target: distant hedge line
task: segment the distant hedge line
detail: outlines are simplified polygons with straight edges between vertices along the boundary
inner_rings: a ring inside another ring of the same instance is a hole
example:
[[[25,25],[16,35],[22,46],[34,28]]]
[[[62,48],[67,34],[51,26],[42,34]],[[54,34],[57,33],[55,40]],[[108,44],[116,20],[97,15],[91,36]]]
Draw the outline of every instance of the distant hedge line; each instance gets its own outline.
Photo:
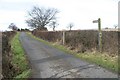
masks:
[[[94,30],[76,30],[72,31],[66,31],[65,34],[65,41],[67,46],[70,47],[72,48],[70,49],[77,49],[77,52],[83,52],[83,53],[87,51],[92,51],[97,50],[98,52],[98,31]],[[120,37],[119,35],[118,37],[118,33],[117,31],[102,31],[102,42],[103,48],[102,46],[102,51],[105,52],[112,54],[117,54],[118,52],[118,38],[119,36]],[[48,41],[53,42],[57,42],[55,41],[62,43],[62,31],[55,31],[57,32],[49,31],[41,31],[35,30],[31,32],[36,36]]]

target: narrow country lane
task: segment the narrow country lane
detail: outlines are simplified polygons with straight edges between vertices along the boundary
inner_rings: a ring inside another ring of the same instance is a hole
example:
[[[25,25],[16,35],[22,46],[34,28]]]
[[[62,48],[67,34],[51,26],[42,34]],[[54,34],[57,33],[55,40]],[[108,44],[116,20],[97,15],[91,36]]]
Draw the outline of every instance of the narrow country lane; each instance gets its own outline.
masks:
[[[117,74],[111,72],[105,69],[90,63],[83,61],[78,58],[77,58],[72,55],[66,53],[55,48],[54,48],[36,40],[27,34],[23,32],[21,32],[20,35],[20,40],[26,52],[27,57],[28,55],[28,60],[29,60],[32,67],[32,78],[116,78],[118,77]]]

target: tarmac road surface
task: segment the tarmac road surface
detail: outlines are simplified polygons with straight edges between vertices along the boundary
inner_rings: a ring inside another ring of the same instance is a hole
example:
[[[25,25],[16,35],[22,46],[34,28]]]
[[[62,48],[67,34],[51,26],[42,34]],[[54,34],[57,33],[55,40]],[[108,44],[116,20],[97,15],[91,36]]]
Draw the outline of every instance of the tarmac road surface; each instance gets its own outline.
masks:
[[[32,78],[117,78],[118,76],[118,75],[107,70],[94,64],[89,63],[73,56],[74,55],[68,54],[66,53],[57,49],[43,43],[33,38],[24,32],[21,32],[20,34],[20,38],[19,38],[28,58],[29,61],[32,68]]]

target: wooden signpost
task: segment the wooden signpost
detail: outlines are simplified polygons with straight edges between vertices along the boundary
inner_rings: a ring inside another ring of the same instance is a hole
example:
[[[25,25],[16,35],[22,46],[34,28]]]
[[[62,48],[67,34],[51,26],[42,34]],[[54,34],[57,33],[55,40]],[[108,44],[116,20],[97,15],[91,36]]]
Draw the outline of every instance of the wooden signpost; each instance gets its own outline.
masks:
[[[65,45],[65,30],[63,28],[63,31],[62,36],[63,34],[62,41],[63,45]]]
[[[101,24],[101,19],[99,17],[98,20],[94,20],[93,23],[98,23],[98,30],[99,34],[97,35],[99,35],[98,39],[99,45],[99,51],[102,52],[102,37]]]

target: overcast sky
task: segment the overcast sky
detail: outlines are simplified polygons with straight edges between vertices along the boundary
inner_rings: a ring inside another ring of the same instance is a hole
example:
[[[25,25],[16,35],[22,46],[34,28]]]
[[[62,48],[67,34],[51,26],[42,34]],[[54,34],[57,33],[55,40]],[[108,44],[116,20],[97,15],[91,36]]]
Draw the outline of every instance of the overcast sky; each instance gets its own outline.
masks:
[[[108,27],[109,28],[114,28],[114,25],[117,24],[118,24],[118,1],[120,0],[0,0],[0,31],[8,29],[9,24],[11,23],[15,23],[17,27],[21,28],[25,28],[27,27],[27,23],[26,25],[25,21],[27,18],[27,11],[29,11],[33,8],[32,7],[36,5],[40,7],[51,8],[56,8],[60,11],[59,12],[57,15],[58,19],[57,20],[59,24],[59,26],[57,26],[57,30],[67,29],[68,24],[72,22],[74,25],[73,29],[98,29],[97,24],[93,24],[92,21],[97,19],[100,18],[101,18],[102,26],[102,28]],[[51,29],[47,28],[50,30],[53,30]]]

